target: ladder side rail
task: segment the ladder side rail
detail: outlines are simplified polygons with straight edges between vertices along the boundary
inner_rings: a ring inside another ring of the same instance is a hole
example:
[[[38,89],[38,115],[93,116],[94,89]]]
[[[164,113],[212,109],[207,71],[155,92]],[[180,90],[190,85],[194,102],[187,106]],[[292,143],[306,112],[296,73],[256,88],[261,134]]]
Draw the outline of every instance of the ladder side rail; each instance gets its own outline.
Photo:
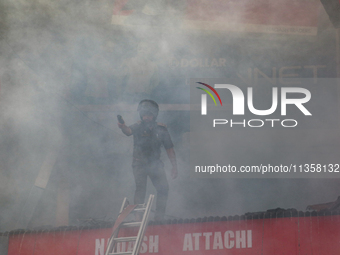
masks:
[[[122,204],[121,208],[119,212],[120,215],[125,208],[126,206],[126,203],[129,203],[127,199],[127,197],[125,197]]]
[[[113,240],[115,239],[111,237],[109,240],[109,242],[106,249],[105,255],[109,255],[110,253],[114,252],[114,248],[116,244],[117,243]]]

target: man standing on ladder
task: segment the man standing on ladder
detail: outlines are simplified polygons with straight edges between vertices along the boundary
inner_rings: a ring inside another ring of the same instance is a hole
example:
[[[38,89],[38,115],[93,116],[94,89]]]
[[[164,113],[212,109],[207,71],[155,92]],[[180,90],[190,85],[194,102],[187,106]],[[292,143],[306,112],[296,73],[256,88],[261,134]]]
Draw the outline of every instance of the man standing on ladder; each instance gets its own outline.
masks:
[[[164,169],[164,165],[160,158],[162,144],[164,146],[168,156],[172,165],[171,174],[172,178],[175,179],[178,173],[176,159],[172,141],[168,131],[165,125],[156,122],[159,110],[159,106],[154,100],[141,100],[137,109],[140,115],[141,120],[130,126],[126,126],[123,120],[121,119],[118,124],[119,127],[125,135],[129,136],[133,135],[134,143],[132,167],[136,185],[136,189],[134,197],[134,204],[143,204],[146,193],[147,177],[148,175],[157,191],[156,207],[155,220],[163,220],[164,218],[169,188],[168,183]]]

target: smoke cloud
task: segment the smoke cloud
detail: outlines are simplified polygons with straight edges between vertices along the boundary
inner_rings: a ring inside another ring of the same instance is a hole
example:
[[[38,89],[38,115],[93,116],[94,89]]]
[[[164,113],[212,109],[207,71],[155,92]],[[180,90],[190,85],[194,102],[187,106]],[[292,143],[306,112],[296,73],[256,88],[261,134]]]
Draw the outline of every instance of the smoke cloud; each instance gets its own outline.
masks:
[[[338,179],[191,179],[189,171],[189,149],[190,115],[187,106],[190,102],[189,83],[190,78],[240,78],[245,80],[254,75],[273,77],[273,67],[277,72],[284,67],[300,67],[291,70],[295,74],[305,78],[336,78],[335,63],[335,35],[332,28],[322,27],[316,35],[305,35],[268,32],[263,33],[244,31],[235,25],[227,31],[210,29],[207,24],[201,24],[202,29],[195,29],[194,15],[205,16],[215,1],[197,1],[197,10],[193,1],[178,0],[174,1],[157,0],[127,1],[125,6],[119,5],[125,1],[102,0],[98,1],[52,1],[44,0],[14,1],[5,0],[0,3],[0,79],[1,83],[0,98],[1,151],[0,186],[0,232],[19,228],[32,228],[49,225],[56,226],[66,224],[75,225],[86,224],[88,218],[108,221],[116,218],[123,198],[128,197],[132,202],[135,186],[131,166],[133,145],[131,137],[124,136],[117,126],[116,114],[121,114],[128,125],[140,120],[136,111],[139,100],[147,98],[157,101],[161,105],[158,121],[166,123],[175,145],[180,176],[172,182],[169,177],[170,193],[166,214],[168,218],[191,218],[215,215],[232,215],[265,210],[280,207],[304,210],[307,205],[332,201],[340,194]],[[260,157],[263,152],[271,152],[274,158],[280,158],[280,149],[275,146],[275,138],[271,137],[254,151]],[[240,4],[229,0],[228,10],[252,10],[257,7],[245,1]],[[234,24],[241,24],[247,20],[247,14],[230,16]],[[329,154],[338,146],[336,143],[320,148],[320,153]],[[326,130],[320,130],[320,140],[332,140],[334,132],[325,135]],[[168,174],[171,166],[163,149],[162,159]],[[156,192],[149,181],[147,194]],[[267,22],[275,25],[275,17],[270,15]],[[64,209],[69,218],[68,222],[60,214]],[[306,137],[306,143],[299,146],[306,148],[309,144]],[[332,116],[324,116],[326,122]],[[337,100],[326,94],[330,100]],[[207,150],[212,149],[207,143]]]

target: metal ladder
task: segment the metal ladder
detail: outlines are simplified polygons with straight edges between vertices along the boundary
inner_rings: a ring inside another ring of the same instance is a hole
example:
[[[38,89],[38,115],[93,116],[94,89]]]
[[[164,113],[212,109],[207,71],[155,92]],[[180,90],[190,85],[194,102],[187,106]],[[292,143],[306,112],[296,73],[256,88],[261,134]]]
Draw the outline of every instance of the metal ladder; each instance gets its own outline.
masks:
[[[127,198],[125,198],[121,207],[119,215],[117,219],[114,224],[112,234],[108,242],[107,248],[105,254],[106,255],[124,255],[122,254],[131,255],[138,255],[139,251],[143,239],[147,224],[154,196],[155,195],[150,195],[147,203],[142,204],[138,205],[129,205]],[[119,230],[122,228],[136,227],[139,226],[139,228],[137,236],[125,237],[118,237]],[[134,246],[132,251],[124,252],[117,252],[117,244],[120,242],[128,242],[131,241],[135,241]],[[143,212],[143,216],[141,222],[124,222],[122,221],[133,212],[137,212],[135,213]]]

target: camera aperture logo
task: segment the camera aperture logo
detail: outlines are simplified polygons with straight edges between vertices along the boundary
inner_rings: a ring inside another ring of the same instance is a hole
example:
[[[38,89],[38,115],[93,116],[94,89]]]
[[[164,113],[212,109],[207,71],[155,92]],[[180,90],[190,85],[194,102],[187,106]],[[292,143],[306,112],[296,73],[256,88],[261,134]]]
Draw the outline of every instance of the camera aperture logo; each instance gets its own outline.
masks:
[[[202,94],[201,101],[202,99],[201,109],[202,115],[206,115],[207,113],[207,98],[206,94]],[[220,103],[222,107],[222,102],[220,97],[216,90],[214,88],[207,84],[199,82],[196,82],[207,87],[213,91],[218,98],[220,102]],[[213,100],[216,106],[218,106],[217,105],[216,101],[214,97],[208,90],[198,87],[197,88],[202,90],[206,92],[206,93],[210,95],[210,96]]]
[[[301,111],[306,116],[310,116],[312,115],[304,105],[306,103],[311,100],[311,94],[308,89],[297,87],[280,87],[280,97],[278,92],[279,90],[276,86],[272,88],[272,103],[270,108],[261,110],[255,108],[253,102],[253,87],[247,87],[247,102],[248,110],[253,114],[259,116],[268,116],[272,114],[277,110],[280,99],[280,116],[287,116],[287,105],[295,105],[297,109]],[[220,125],[228,125],[231,127],[239,126],[246,127],[262,127],[266,125],[272,127],[279,125],[283,127],[296,127],[299,122],[295,119],[288,119],[267,118],[263,119],[253,119],[238,121],[231,119],[213,119],[213,127]],[[245,115],[245,97],[243,91],[238,86],[230,84],[215,84],[214,88],[206,83],[197,82],[197,83],[205,86],[215,93],[219,100],[222,107],[222,101],[216,89],[226,89],[231,93],[233,100],[232,108],[233,116]],[[201,94],[201,115],[207,115],[208,110],[207,103],[207,94]],[[217,104],[215,99],[211,92],[204,88],[196,87],[210,95],[217,107]],[[288,95],[293,95],[300,98],[289,98]]]

